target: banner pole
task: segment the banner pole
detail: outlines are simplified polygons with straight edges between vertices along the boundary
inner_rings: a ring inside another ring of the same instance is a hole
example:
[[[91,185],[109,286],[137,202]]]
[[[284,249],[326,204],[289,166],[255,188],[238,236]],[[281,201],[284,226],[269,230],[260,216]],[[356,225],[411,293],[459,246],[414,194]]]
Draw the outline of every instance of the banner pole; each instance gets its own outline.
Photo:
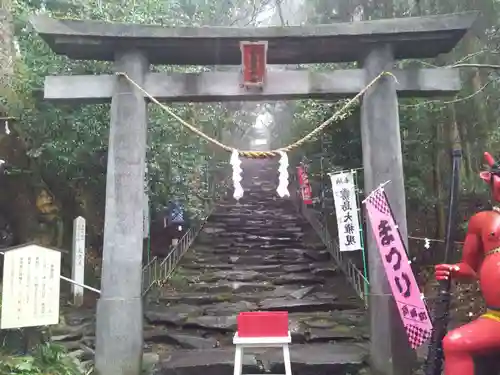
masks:
[[[360,192],[358,180],[358,175],[355,170],[350,170],[354,177],[355,188],[357,204],[359,228],[360,234],[360,243],[362,255],[363,268],[364,278],[365,305],[368,306],[369,294],[369,284],[367,268],[367,264],[365,250],[364,242],[363,219],[361,211],[362,209],[361,207]]]
[[[447,328],[449,321],[449,312],[451,300],[451,295],[450,291],[451,285],[451,279],[439,283],[438,298],[437,302],[434,307],[434,328],[432,334],[425,365],[425,375],[440,375],[443,369],[444,355],[442,346],[442,342],[447,332]],[[446,229],[444,263],[449,263],[451,253],[454,248],[457,231],[458,198],[460,187],[460,165],[462,154],[461,147],[457,146],[452,151],[452,170],[449,197],[447,225]]]

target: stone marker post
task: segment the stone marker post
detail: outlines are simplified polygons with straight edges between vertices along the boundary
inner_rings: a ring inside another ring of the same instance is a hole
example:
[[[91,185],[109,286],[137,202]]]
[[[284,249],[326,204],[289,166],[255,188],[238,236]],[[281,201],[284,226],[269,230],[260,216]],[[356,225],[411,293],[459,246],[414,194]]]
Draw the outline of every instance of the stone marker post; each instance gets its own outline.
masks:
[[[85,252],[86,254],[85,245],[86,223],[85,218],[78,216],[73,222],[72,260],[72,269],[71,278],[78,283],[84,285],[85,259]],[[71,285],[74,305],[78,307],[83,305],[84,291],[84,287],[73,284]]]
[[[391,181],[385,188],[397,223],[404,242],[407,247],[407,233],[406,210],[400,131],[396,83],[393,77],[385,76],[374,85],[364,96],[361,109],[361,130],[364,172],[364,189],[367,194],[387,180]],[[371,364],[375,375],[410,375],[412,352],[391,291],[374,237],[371,230],[366,230],[367,238],[370,290],[369,307],[371,311],[370,317],[371,335]],[[393,71],[394,60],[391,45],[383,45],[370,51],[364,61],[365,77],[367,84],[383,71]]]
[[[149,197],[148,194],[148,173],[147,164],[146,162],[145,170],[144,187],[143,220],[143,238],[148,238],[150,229],[149,230],[150,222]]]
[[[146,134],[147,105],[144,96],[123,77],[116,77],[111,106],[111,117],[107,174],[102,278],[101,285],[101,294],[97,308],[95,365],[98,375],[139,375],[141,371],[141,362],[143,349],[142,282],[144,184],[146,149],[147,145]],[[115,53],[115,71],[123,72],[140,85],[144,85],[145,76],[149,66],[146,56],[139,50],[128,50]]]

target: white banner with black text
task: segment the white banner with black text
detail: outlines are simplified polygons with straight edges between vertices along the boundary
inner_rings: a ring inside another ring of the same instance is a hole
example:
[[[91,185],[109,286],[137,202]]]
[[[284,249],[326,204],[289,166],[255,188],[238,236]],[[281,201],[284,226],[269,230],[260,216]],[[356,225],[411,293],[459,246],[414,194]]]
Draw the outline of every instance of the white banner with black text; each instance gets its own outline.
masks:
[[[353,172],[342,172],[330,175],[337,219],[340,252],[362,250],[361,237],[357,204],[356,189]]]

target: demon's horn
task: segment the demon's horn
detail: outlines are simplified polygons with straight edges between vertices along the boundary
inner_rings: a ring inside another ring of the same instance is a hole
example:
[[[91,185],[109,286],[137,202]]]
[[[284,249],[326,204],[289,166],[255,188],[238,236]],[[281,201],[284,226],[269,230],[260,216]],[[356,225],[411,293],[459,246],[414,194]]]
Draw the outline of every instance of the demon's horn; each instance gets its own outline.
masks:
[[[488,164],[490,168],[496,167],[497,166],[494,159],[489,152],[484,152],[484,158],[487,164]]]

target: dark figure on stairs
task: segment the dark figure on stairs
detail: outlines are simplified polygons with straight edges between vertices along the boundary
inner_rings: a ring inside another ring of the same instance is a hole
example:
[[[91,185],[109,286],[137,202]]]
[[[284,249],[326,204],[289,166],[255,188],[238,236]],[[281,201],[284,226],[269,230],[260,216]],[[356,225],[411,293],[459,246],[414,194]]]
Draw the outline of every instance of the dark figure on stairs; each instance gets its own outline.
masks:
[[[187,225],[186,214],[184,208],[178,201],[169,201],[167,205],[163,211],[163,217],[164,227],[171,235],[171,244],[175,246],[180,238],[182,237],[186,230],[186,223]]]
[[[158,213],[158,214],[151,224],[151,253],[156,256],[164,257],[167,256],[170,251],[172,245],[176,245],[178,241],[182,238],[190,226],[190,221],[188,217],[188,214],[184,208],[178,201],[170,200]]]

